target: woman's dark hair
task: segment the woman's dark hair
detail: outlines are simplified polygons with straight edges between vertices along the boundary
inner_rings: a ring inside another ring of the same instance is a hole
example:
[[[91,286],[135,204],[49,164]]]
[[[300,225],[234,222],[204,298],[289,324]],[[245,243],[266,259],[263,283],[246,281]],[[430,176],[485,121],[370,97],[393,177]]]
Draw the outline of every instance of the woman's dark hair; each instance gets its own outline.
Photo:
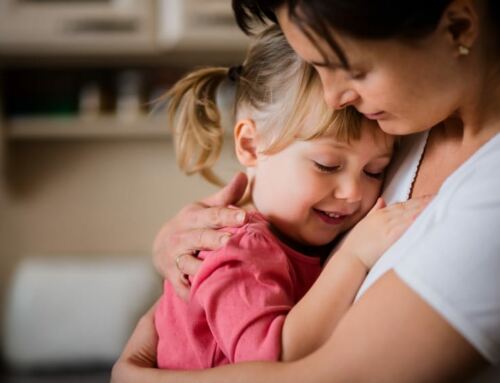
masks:
[[[372,39],[397,38],[404,39],[418,39],[434,31],[443,13],[452,0],[405,0],[401,1],[375,0],[233,0],[232,4],[238,25],[246,34],[251,34],[255,22],[276,21],[275,10],[279,7],[284,5],[288,7],[290,17],[307,35],[309,30],[324,38],[338,56],[344,66],[348,67],[348,63],[343,52],[328,31],[332,28],[357,38]],[[487,0],[487,11],[491,24],[496,28],[500,20],[500,0]]]

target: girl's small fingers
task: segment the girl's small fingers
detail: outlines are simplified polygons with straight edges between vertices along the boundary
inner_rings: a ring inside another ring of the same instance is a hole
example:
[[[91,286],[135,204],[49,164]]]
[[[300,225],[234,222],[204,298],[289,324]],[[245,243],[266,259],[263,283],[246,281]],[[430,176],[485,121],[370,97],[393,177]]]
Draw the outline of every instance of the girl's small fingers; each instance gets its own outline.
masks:
[[[397,204],[401,206],[396,207],[392,213],[391,220],[394,226],[399,227],[404,231],[410,226],[421,213],[432,199],[426,197],[424,198],[420,198],[407,201],[402,204]]]
[[[369,214],[376,211],[386,207],[386,205],[384,199],[381,197],[379,197],[372,208],[368,214]]]
[[[426,195],[424,196],[413,198],[405,202],[407,204],[410,206],[424,207],[428,205],[432,200],[434,196],[432,195]]]
[[[432,199],[432,197],[424,196],[426,197],[421,197],[415,198],[402,202],[391,205],[386,209],[392,213],[397,215],[406,214],[413,214],[422,211],[429,203]]]

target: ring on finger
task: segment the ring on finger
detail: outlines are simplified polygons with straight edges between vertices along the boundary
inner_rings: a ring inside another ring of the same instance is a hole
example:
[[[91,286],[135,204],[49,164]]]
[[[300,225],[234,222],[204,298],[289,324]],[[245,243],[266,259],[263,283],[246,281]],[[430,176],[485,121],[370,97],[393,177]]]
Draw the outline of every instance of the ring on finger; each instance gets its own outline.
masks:
[[[182,257],[186,255],[187,254],[180,254],[175,257],[175,262],[177,269],[182,273],[180,274],[185,274],[180,261]]]

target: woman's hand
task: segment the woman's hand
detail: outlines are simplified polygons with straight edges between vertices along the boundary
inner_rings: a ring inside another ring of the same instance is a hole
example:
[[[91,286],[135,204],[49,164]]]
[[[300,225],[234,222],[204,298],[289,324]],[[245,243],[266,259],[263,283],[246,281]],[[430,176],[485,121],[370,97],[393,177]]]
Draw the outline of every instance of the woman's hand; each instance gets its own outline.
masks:
[[[188,205],[183,209],[172,219],[164,225],[157,235],[153,247],[153,260],[155,267],[160,274],[171,283],[179,296],[186,299],[189,293],[189,286],[186,275],[195,275],[201,263],[194,255],[200,250],[214,250],[225,244],[229,237],[229,233],[225,233],[215,230],[222,227],[240,226],[245,222],[246,218],[245,212],[240,209],[229,208],[225,206],[237,203],[243,195],[247,185],[247,178],[245,174],[239,172],[228,185],[215,194],[202,201]]]
[[[425,197],[414,198],[404,202],[386,206],[382,198],[379,198],[374,206],[371,210],[348,234],[336,252],[347,253],[358,258],[364,265],[368,271],[385,252],[388,248],[392,246],[401,236],[418,216],[431,200],[433,196],[423,196]]]
[[[144,369],[151,368],[156,368],[156,354],[158,338],[154,322],[154,312],[156,307],[156,303],[139,321],[124,349],[120,357],[113,367],[111,381],[113,383],[117,383],[138,382],[135,379],[136,374],[142,374]]]

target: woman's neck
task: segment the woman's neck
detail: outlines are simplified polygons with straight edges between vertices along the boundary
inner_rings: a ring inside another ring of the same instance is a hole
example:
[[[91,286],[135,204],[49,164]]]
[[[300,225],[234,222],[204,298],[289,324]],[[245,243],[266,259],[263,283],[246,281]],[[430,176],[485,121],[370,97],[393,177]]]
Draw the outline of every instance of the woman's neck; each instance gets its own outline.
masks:
[[[497,112],[493,112],[480,118],[471,114],[463,114],[463,118],[457,114],[431,129],[428,137],[427,142],[411,192],[411,197],[415,197],[437,193],[445,180],[466,161],[480,148],[493,137],[500,132],[500,115],[496,116]]]
[[[470,86],[463,92],[462,103],[460,107],[453,116],[444,121],[442,134],[451,139],[457,139],[461,140],[464,147],[476,146],[478,148],[485,143],[500,131],[500,72],[494,64],[489,70],[485,70],[483,76],[478,73],[470,78],[466,79]]]

